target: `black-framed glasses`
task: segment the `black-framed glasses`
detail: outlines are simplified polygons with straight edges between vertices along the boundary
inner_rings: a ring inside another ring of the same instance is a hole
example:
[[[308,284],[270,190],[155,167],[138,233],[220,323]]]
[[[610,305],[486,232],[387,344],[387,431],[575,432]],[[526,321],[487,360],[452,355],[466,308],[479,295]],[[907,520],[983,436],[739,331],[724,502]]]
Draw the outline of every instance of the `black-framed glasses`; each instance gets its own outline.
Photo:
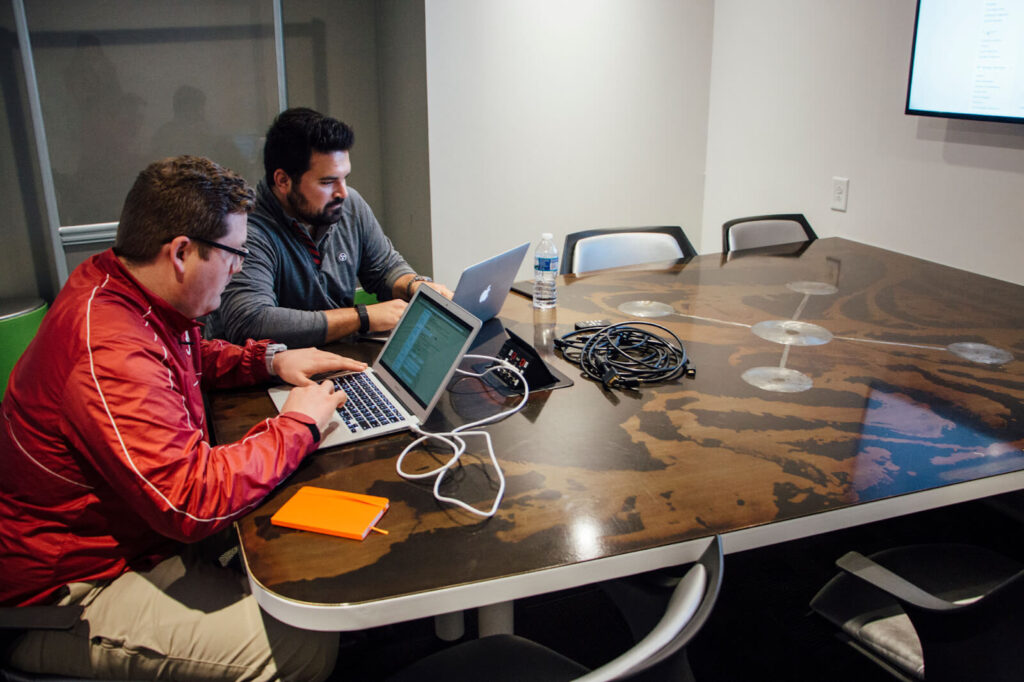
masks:
[[[241,248],[237,248],[225,245],[218,242],[199,237],[189,235],[185,235],[190,239],[204,244],[230,253],[240,257],[242,260],[250,254],[249,250],[243,247]]]

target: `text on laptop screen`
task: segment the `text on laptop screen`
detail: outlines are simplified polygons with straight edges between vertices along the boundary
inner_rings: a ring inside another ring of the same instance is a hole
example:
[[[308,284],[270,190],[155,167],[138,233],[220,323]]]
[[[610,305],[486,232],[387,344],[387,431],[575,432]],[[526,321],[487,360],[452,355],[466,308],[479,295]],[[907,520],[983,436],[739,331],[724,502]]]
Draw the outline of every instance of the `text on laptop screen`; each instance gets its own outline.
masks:
[[[413,301],[402,322],[395,330],[379,361],[422,406],[426,406],[433,397],[438,386],[444,379],[473,329],[447,313],[442,308],[425,296],[417,296]]]
[[[1024,123],[1024,0],[918,0],[906,108],[906,114]]]

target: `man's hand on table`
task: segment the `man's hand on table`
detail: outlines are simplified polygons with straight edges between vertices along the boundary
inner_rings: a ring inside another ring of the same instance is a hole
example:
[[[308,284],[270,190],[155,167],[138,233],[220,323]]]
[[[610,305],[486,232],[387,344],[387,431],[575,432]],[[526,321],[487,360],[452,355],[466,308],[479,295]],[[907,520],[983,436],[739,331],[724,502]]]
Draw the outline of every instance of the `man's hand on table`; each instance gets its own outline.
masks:
[[[369,332],[384,332],[392,330],[397,324],[408,304],[403,300],[397,298],[368,306],[367,311],[370,321]],[[429,286],[439,292],[448,299],[453,298],[453,293],[443,284],[419,281],[412,285],[413,293],[421,285]]]
[[[366,369],[367,364],[337,354],[312,348],[282,350],[273,356],[273,368],[276,375],[283,380],[296,386],[304,386],[315,383],[309,377],[327,372],[347,370],[352,371],[361,371]]]
[[[367,305],[366,310],[370,321],[369,332],[380,332],[389,331],[395,327],[405,310],[408,304],[404,301],[399,299],[394,299],[375,304]]]
[[[411,290],[413,294],[421,286],[428,286],[441,294],[448,299],[451,300],[454,294],[451,290],[442,283],[436,282],[419,281],[413,284]]]

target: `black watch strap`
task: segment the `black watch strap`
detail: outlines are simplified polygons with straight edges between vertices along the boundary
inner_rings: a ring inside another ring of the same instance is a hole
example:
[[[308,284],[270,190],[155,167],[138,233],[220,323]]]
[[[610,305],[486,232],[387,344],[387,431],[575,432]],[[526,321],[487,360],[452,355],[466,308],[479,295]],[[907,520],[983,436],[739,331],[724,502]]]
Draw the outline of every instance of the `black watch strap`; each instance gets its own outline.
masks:
[[[360,304],[355,306],[357,313],[359,317],[360,325],[358,330],[360,334],[366,334],[370,329],[370,320],[366,305]]]

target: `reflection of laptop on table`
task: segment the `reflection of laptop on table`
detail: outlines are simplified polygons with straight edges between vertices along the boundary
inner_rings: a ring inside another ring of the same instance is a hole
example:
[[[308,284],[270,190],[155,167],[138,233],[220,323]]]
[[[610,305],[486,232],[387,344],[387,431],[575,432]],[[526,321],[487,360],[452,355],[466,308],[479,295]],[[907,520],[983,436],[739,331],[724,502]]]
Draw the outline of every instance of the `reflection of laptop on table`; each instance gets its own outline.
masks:
[[[508,294],[516,274],[529,247],[529,241],[519,246],[465,269],[460,278],[453,297],[454,302],[485,322],[496,316],[500,310]]]
[[[333,378],[337,387],[346,391],[348,399],[323,431],[320,448],[351,442],[406,429],[424,422],[439,399],[481,326],[478,319],[428,287],[420,287],[372,366],[363,372],[340,373]],[[292,387],[279,386],[269,389],[270,396],[280,411]]]

